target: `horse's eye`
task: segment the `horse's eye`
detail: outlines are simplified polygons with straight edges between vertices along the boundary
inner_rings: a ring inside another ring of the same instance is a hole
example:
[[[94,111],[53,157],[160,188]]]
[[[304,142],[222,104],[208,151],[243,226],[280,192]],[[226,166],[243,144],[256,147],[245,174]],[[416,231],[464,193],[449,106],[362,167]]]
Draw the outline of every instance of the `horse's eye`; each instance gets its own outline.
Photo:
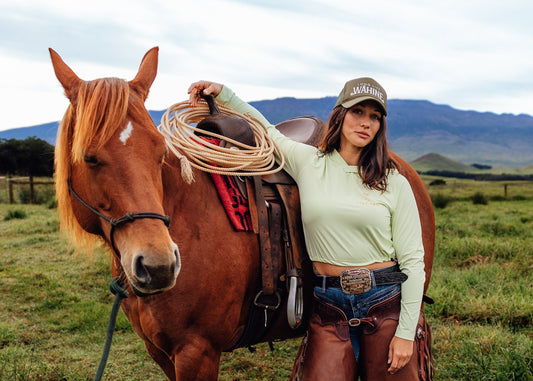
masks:
[[[99,164],[99,162],[96,156],[89,155],[85,155],[84,157],[84,161],[88,164],[92,166],[95,166]]]

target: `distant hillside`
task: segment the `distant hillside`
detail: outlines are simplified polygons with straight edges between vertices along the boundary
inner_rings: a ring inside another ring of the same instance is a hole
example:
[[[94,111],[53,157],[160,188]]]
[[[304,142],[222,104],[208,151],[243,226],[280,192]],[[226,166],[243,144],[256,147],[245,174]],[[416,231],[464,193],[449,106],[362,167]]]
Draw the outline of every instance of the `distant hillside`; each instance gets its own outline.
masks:
[[[484,113],[457,110],[448,106],[436,105],[426,101],[395,101],[391,107],[391,113],[389,134],[392,147],[396,151],[407,154],[406,159],[410,160],[429,152],[436,152],[459,162],[468,164],[472,163],[487,164],[497,168],[517,168],[533,163],[533,151],[531,147],[533,140],[533,117],[526,115],[519,115]]]
[[[52,122],[29,127],[24,127],[0,131],[0,138],[5,139],[17,139],[22,140],[28,137],[34,136],[46,141],[51,144],[55,145],[59,121]],[[159,124],[162,116],[166,110],[160,111],[148,111],[157,126]]]
[[[412,167],[419,172],[436,171],[462,172],[466,173],[470,173],[479,172],[479,169],[472,166],[463,164],[438,154],[434,153],[429,153],[411,162]]]
[[[458,110],[446,105],[438,105],[427,101],[391,99],[388,104],[389,114],[387,118],[389,139],[392,149],[406,160],[411,161],[429,152],[435,152],[465,164],[476,163],[489,165],[496,168],[519,168],[533,163],[533,117],[528,115],[497,114]],[[314,115],[326,121],[335,102],[336,97],[326,97],[319,99],[303,99],[285,98],[268,101],[251,102],[254,106],[264,113],[271,122],[277,123],[290,117],[301,115]]]
[[[22,140],[28,137],[34,136],[46,141],[51,144],[55,145],[56,138],[58,125],[58,122],[52,122],[48,123],[30,127],[24,127],[0,131],[0,138],[7,139],[15,139]]]
[[[533,174],[533,164],[531,164],[525,167],[520,169],[520,172],[529,174]]]
[[[327,97],[316,99],[299,99],[286,97],[288,98],[280,98],[273,100],[267,100],[251,102],[249,103],[259,110],[271,123],[276,124],[291,118],[302,116],[311,115],[323,120],[327,121],[336,101],[336,97]]]
[[[430,152],[437,153],[454,161],[468,165],[474,163],[489,165],[495,168],[522,168],[533,163],[533,117],[528,115],[497,114],[458,110],[446,105],[438,105],[424,100],[405,100],[391,99],[388,104],[389,114],[387,118],[389,140],[392,150],[408,161],[412,161]],[[312,115],[326,121],[336,100],[335,96],[315,99],[282,98],[250,102],[274,124],[297,116]],[[0,138],[10,138],[23,139],[29,136],[35,136],[54,144],[57,126],[56,122],[37,126],[0,131]],[[149,111],[156,124],[160,123],[164,111]]]
[[[472,178],[490,178],[495,180],[499,179],[497,176],[505,175],[509,178],[515,176],[521,176],[528,179],[533,175],[533,164],[517,169],[487,168],[480,169],[477,164],[467,165],[450,159],[444,156],[434,153],[424,154],[422,157],[410,162],[411,166],[420,173],[437,173],[446,174],[449,176],[458,173],[476,175]],[[501,179],[507,179],[503,177]]]

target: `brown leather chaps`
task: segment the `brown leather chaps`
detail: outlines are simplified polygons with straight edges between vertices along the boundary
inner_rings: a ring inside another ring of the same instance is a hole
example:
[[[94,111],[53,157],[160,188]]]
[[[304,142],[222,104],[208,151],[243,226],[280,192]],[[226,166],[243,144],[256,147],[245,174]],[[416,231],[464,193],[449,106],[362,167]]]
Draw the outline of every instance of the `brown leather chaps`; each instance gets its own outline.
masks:
[[[356,381],[360,378],[364,381],[429,381],[433,379],[433,370],[431,354],[431,332],[421,311],[416,333],[413,355],[407,365],[392,376],[388,371],[389,366],[387,362],[389,346],[397,327],[400,309],[400,293],[390,298],[371,307],[368,312],[368,318],[360,319],[363,326],[363,333],[360,339],[360,358],[357,364],[350,338],[348,321],[346,315],[338,308],[322,301],[315,296],[314,309],[306,336],[303,339],[295,361],[290,381]]]

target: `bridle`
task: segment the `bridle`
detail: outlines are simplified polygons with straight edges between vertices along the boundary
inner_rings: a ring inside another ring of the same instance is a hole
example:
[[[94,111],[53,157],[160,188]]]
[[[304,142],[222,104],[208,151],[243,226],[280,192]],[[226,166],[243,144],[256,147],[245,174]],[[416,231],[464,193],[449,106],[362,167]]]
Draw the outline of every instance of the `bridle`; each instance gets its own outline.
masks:
[[[118,259],[120,259],[120,251],[115,247],[114,235],[115,229],[123,224],[135,221],[137,219],[144,219],[146,218],[162,220],[168,229],[171,221],[170,216],[151,212],[143,212],[137,213],[129,212],[119,218],[111,218],[104,215],[84,201],[73,189],[70,178],[68,184],[69,192],[86,208],[94,214],[106,221],[111,225],[110,236],[110,241],[112,248]],[[96,375],[95,380],[101,380],[107,362],[117,315],[122,299],[128,297],[128,293],[123,287],[126,279],[123,272],[121,275],[113,279],[110,285],[110,289],[115,295],[115,299],[112,310],[107,331],[106,340],[102,357]],[[129,284],[137,296],[148,296],[137,290]]]
[[[73,189],[70,179],[69,178],[68,185],[69,191],[82,205],[94,214],[108,222],[111,226],[110,235],[110,242],[113,250],[119,259],[120,257],[120,251],[115,247],[114,235],[115,229],[125,223],[129,223],[134,221],[137,219],[157,219],[162,220],[167,228],[169,228],[171,220],[170,216],[151,212],[141,212],[137,213],[129,212],[119,218],[111,218],[104,215],[84,201]]]

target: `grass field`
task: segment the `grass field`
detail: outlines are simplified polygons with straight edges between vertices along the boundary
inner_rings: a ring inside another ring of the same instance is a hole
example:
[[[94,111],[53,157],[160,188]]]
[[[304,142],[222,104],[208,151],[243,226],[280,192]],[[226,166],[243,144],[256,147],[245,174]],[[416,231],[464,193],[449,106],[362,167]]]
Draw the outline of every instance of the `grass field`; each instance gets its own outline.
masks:
[[[533,183],[508,183],[508,197],[504,199],[504,184],[484,183],[462,180],[445,179],[447,184],[429,187],[432,196],[439,194],[450,198],[445,208],[436,210],[437,238],[433,278],[427,293],[437,302],[425,309],[433,331],[436,380],[533,380]],[[102,249],[89,257],[74,252],[60,233],[55,209],[42,205],[0,205],[0,355],[0,380],[93,380],[101,353],[112,297],[108,289],[110,278],[110,259]],[[220,373],[220,380],[281,380],[288,379],[299,340],[290,340],[275,344],[275,351],[271,353],[267,345],[258,345],[255,353],[242,349],[223,355]],[[148,356],[143,344],[121,312],[119,316],[112,348],[104,380],[165,380],[164,375]],[[488,204],[474,204],[470,197],[481,192],[486,196]],[[425,177],[427,184],[434,179]]]

